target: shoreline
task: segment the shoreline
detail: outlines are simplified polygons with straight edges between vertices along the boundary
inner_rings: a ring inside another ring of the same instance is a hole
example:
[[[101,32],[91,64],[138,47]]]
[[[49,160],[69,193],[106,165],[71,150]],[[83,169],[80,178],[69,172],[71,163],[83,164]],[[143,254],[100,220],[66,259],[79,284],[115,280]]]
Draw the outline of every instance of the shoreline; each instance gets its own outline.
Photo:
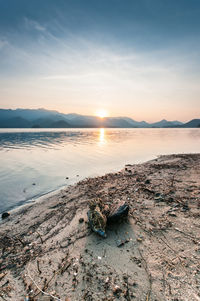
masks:
[[[44,202],[50,197],[56,197],[61,191],[67,187],[72,186],[77,184],[71,184],[69,185],[64,185],[59,188],[57,188],[54,190],[44,193],[37,197],[33,197],[25,201],[24,204],[20,205],[17,206],[10,210],[6,211],[2,211],[2,213],[5,212],[9,212],[10,214],[10,216],[14,216],[18,215],[22,211],[28,207],[38,203],[40,202]],[[0,224],[1,223],[8,220],[6,218],[5,220],[1,218],[0,220]]]
[[[141,164],[128,164],[121,171],[93,178],[87,178],[73,185],[61,188],[37,198],[33,203],[24,205],[12,210],[9,218],[0,223],[0,249],[1,253],[0,270],[0,296],[6,300],[23,300],[28,296],[26,300],[71,300],[130,300],[200,300],[199,290],[200,284],[200,237],[199,233],[200,187],[200,154],[177,154],[161,156]],[[125,222],[117,225],[111,225],[107,227],[108,238],[103,239],[92,232],[87,222],[88,201],[98,196],[107,202],[112,202],[116,199],[123,199],[130,205],[129,219]],[[119,241],[123,242],[121,246],[117,246]],[[82,217],[85,222],[79,222]]]

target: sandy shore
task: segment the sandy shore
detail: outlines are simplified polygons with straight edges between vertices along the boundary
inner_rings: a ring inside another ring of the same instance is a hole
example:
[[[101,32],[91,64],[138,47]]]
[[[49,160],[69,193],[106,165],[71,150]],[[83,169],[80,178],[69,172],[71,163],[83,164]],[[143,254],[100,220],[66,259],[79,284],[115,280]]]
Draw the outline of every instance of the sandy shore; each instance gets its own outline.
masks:
[[[129,300],[160,301],[164,300],[183,301],[200,300],[200,154],[162,156],[157,159],[142,164],[128,165],[121,171],[100,177],[86,179],[55,194],[45,197],[40,201],[21,208],[11,214],[11,216],[0,225],[0,246],[1,250],[0,271],[0,300],[60,300],[64,301],[95,300]],[[88,201],[96,197],[100,197],[104,200],[113,202],[117,199],[122,199],[131,205],[128,220],[107,227],[107,238],[103,239],[92,232],[88,226],[87,219]]]

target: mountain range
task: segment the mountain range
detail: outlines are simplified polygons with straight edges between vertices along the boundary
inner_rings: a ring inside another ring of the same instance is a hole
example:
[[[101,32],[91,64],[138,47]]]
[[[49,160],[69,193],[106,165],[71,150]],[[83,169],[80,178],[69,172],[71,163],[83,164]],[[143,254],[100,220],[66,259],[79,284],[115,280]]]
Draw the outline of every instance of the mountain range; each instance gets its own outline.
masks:
[[[145,121],[141,121],[139,122],[127,117],[110,117],[100,118],[96,116],[91,116],[76,114],[74,113],[70,114],[66,114],[60,113],[56,111],[43,109],[18,109],[14,110],[10,109],[0,109],[0,128],[97,128],[101,127],[114,128],[170,128],[174,127],[187,128],[200,127],[200,119],[194,119],[186,123],[183,123],[179,121],[168,121],[164,119],[158,122],[152,123],[148,123]]]

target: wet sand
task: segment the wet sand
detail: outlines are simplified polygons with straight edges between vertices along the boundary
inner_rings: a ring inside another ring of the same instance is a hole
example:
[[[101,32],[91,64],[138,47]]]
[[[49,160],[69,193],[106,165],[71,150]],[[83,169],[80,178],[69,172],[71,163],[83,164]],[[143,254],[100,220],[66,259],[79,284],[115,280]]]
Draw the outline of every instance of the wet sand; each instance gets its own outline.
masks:
[[[126,165],[122,171],[99,177],[86,179],[55,194],[44,197],[40,201],[23,207],[11,213],[10,217],[0,224],[0,297],[4,300],[60,300],[64,301],[95,300],[133,300],[160,301],[171,300],[176,301],[200,300],[200,154],[164,155],[157,159],[142,164]],[[130,208],[128,219],[108,226],[106,239],[100,237],[91,231],[87,221],[88,202],[97,196],[108,202],[114,203],[118,198],[124,200],[129,204]]]

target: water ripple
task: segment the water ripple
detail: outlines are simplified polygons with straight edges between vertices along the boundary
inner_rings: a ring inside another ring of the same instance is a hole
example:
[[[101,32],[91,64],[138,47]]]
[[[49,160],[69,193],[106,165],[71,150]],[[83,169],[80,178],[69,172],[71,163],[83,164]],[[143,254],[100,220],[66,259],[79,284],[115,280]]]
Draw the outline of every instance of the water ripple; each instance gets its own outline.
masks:
[[[0,212],[21,204],[37,195],[38,196],[55,189],[63,185],[72,184],[77,181],[86,177],[94,176],[121,169],[127,163],[135,163],[144,161],[155,157],[160,154],[191,152],[199,152],[200,138],[200,129],[51,129],[46,130],[42,129],[0,129]]]

